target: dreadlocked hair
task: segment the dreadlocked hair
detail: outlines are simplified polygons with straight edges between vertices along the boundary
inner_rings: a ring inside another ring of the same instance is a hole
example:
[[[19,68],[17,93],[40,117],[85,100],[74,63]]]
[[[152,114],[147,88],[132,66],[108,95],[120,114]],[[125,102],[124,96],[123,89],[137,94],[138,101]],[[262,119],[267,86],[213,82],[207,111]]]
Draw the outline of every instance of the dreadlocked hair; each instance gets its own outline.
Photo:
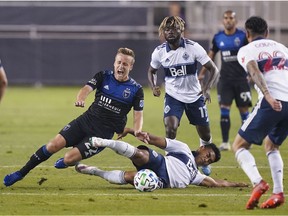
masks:
[[[177,16],[167,16],[167,18],[166,16],[160,25],[158,31],[159,32],[159,36],[163,35],[164,31],[165,31],[165,28],[170,27],[179,27],[182,33],[183,31],[184,33],[185,26],[185,22],[181,17]]]

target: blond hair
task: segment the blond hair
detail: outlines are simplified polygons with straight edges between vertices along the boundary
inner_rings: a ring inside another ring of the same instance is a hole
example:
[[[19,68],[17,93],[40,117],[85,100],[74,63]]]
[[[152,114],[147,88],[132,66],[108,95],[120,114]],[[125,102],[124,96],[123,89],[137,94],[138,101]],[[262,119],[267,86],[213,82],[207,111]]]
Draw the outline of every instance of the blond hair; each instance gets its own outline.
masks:
[[[121,54],[131,56],[133,59],[133,63],[132,61],[133,65],[135,61],[135,54],[133,50],[128,48],[119,48],[116,55]]]
[[[170,27],[179,27],[182,33],[183,31],[184,33],[185,27],[185,22],[181,17],[177,16],[168,16],[166,17],[165,17],[160,25],[158,30],[159,34],[159,36],[163,35],[163,34],[165,30],[165,28]]]

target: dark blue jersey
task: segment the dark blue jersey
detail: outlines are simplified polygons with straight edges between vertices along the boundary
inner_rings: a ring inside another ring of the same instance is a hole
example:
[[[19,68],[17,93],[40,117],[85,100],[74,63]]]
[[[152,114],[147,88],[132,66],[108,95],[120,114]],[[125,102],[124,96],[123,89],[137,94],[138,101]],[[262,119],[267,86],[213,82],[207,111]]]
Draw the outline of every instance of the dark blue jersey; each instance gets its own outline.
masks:
[[[236,28],[236,32],[232,35],[228,35],[223,31],[221,31],[214,35],[212,42],[212,47],[211,49],[215,54],[219,51],[221,51],[221,60],[222,60],[220,73],[221,79],[234,80],[245,80],[247,83],[247,74],[240,65],[237,60],[237,55],[238,51],[240,48],[248,43],[245,32],[241,30],[237,29]]]
[[[135,81],[134,79],[130,78],[124,82],[120,82],[115,79],[113,71],[101,71],[94,76],[87,84],[96,90],[94,102],[91,105],[87,111],[87,113],[97,118],[99,122],[105,127],[112,129],[117,133],[122,133],[127,121],[127,115],[133,106],[134,111],[142,111],[144,106],[144,95],[142,86]]]

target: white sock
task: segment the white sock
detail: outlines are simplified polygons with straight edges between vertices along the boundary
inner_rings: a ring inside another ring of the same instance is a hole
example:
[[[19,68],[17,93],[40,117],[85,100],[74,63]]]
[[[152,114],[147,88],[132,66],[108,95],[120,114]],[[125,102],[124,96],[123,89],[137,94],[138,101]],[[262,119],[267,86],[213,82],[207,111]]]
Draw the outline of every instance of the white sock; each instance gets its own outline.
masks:
[[[279,151],[278,150],[274,150],[274,151],[267,152],[268,162],[269,160],[270,169],[273,181],[273,193],[277,194],[281,192],[283,192],[283,161]]]
[[[127,184],[127,183],[124,178],[124,174],[125,172],[120,170],[106,171],[105,171],[98,169],[96,173],[95,171],[94,174],[106,180],[110,183],[115,184]]]
[[[212,143],[212,136],[211,136],[209,141],[205,141],[200,138],[200,146],[202,146]]]
[[[253,156],[248,150],[244,148],[239,148],[241,149],[238,149],[235,155],[236,159],[241,167],[248,177],[253,185],[253,186],[259,183],[262,179],[257,167],[256,164],[255,160]]]
[[[101,141],[102,145],[112,149],[113,150],[117,153],[128,158],[131,158],[136,152],[137,150],[138,149],[133,146],[123,141],[116,140],[102,139]]]

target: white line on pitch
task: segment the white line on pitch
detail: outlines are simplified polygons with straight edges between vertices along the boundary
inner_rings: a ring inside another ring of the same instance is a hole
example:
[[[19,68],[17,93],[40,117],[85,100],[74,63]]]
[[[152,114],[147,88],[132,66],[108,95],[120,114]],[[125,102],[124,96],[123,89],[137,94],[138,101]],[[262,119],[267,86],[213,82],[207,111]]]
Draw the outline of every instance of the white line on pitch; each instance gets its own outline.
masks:
[[[99,193],[80,194],[72,193],[63,194],[57,193],[4,193],[6,192],[0,194],[5,195],[11,195],[36,196],[41,196],[45,195],[50,196],[89,196],[97,194],[95,195],[99,196],[112,196],[114,197],[115,195],[120,196],[148,196],[167,197],[179,196],[184,197],[182,196],[193,197],[197,196],[200,197],[216,197],[231,196],[235,197],[240,196],[250,196],[250,194],[240,194],[242,195],[236,194],[191,194],[184,193],[178,194],[163,194],[153,193],[155,194],[147,193],[135,193],[119,194]]]

